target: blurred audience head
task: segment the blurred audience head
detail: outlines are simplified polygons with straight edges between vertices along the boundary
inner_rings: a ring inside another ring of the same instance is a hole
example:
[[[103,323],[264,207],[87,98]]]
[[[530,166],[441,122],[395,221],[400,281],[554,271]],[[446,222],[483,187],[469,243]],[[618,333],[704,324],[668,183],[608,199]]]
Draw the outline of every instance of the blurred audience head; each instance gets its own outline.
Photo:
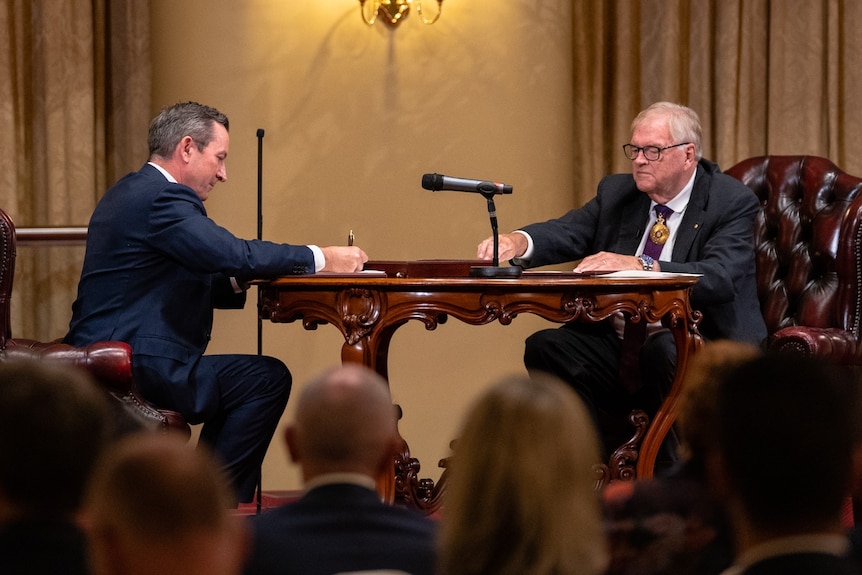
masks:
[[[685,381],[681,394],[680,405],[677,421],[682,437],[681,447],[684,457],[701,461],[705,454],[715,449],[718,412],[717,403],[718,387],[721,383],[724,372],[741,363],[759,356],[761,352],[760,348],[752,344],[729,340],[717,340],[705,343],[701,350],[694,356],[686,372]]]
[[[107,398],[86,373],[74,367],[34,361],[18,360],[0,363],[0,476],[0,522],[28,516],[71,520],[79,510],[85,486],[97,457],[110,436],[111,420]]]
[[[135,574],[141,573],[226,575],[240,573],[247,548],[242,517],[231,515],[228,510],[234,503],[227,479],[211,453],[203,446],[193,447],[174,434],[140,433],[128,436],[110,447],[98,464],[87,492],[86,504],[92,568],[96,575]]]
[[[856,385],[849,373],[841,368],[820,361],[785,354],[757,357],[733,366],[722,373],[717,395],[715,437],[718,449],[709,466],[709,475],[720,494],[726,497],[737,527],[777,536],[840,529],[840,511],[851,487],[854,455],[860,442]]]
[[[440,543],[442,572],[446,574],[601,573],[607,561],[607,552],[601,522],[593,468],[599,461],[599,443],[590,414],[572,389],[551,376],[534,377],[514,376],[500,381],[480,396],[466,415],[461,432],[455,443],[444,505]]]
[[[292,459],[301,466],[305,481],[322,474],[339,472],[358,473],[375,478],[390,468],[399,443],[396,412],[391,399],[387,382],[375,372],[359,364],[348,364],[327,370],[306,384],[297,400],[295,422],[286,429],[286,439]]]

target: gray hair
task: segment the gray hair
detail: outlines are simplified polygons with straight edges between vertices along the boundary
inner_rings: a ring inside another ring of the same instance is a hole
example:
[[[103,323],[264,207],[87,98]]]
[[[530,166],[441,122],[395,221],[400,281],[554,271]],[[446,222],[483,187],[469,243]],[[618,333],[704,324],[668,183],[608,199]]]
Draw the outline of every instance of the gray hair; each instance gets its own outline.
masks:
[[[186,136],[190,136],[199,150],[203,150],[213,138],[213,122],[220,124],[229,130],[229,122],[227,116],[214,108],[202,105],[196,102],[184,102],[175,104],[162,110],[150,123],[148,135],[149,157],[169,158],[180,141]]]
[[[694,144],[696,156],[698,160],[702,157],[702,127],[697,113],[690,108],[679,104],[668,102],[657,102],[640,112],[633,121],[631,126],[632,132],[644,121],[650,116],[657,115],[666,119],[672,137],[675,143],[689,142]]]

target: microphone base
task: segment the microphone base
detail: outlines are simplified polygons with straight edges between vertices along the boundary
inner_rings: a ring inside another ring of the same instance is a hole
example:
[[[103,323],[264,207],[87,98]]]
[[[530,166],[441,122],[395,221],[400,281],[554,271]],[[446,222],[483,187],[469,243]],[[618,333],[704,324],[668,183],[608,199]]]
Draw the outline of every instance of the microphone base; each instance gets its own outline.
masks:
[[[470,277],[491,278],[516,278],[521,277],[523,269],[518,266],[507,266],[503,267],[495,266],[471,266],[469,272]]]

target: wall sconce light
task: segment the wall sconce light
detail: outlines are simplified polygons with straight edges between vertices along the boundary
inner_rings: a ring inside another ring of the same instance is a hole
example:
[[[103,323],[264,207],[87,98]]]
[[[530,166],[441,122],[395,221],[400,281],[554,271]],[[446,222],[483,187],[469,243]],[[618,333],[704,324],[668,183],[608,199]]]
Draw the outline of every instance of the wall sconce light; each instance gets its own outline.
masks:
[[[422,23],[428,25],[432,24],[438,20],[442,11],[442,4],[443,0],[437,0],[438,8],[436,14],[431,19],[427,18],[423,12],[422,4],[422,0],[359,0],[361,7],[361,15],[364,22],[370,26],[374,24],[380,15],[386,24],[395,27],[408,14],[411,6],[415,5],[417,13],[421,19]]]

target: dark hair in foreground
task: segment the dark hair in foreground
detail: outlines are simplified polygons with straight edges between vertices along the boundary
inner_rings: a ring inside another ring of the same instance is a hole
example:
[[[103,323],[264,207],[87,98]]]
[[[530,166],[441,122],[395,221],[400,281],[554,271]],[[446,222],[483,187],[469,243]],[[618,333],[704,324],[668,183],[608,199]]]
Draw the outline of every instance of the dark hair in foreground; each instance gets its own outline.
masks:
[[[84,488],[97,458],[110,435],[111,421],[107,398],[86,373],[74,367],[18,360],[0,363],[0,493],[13,504],[31,513],[44,517],[62,517],[76,512],[81,504]]]
[[[760,528],[803,529],[834,521],[851,486],[853,452],[860,442],[856,384],[849,371],[820,361],[785,355],[766,355],[727,369],[718,391],[718,410],[720,414],[717,438],[731,488],[740,498],[750,520]]]
[[[186,533],[197,530],[210,531],[220,530],[228,519],[225,510],[235,505],[227,480],[209,449],[204,446],[195,447],[187,444],[184,437],[172,434],[138,433],[123,438],[108,448],[96,467],[88,492],[87,507],[97,528],[122,526],[140,539],[147,541],[176,539]]]
[[[726,371],[741,363],[759,356],[762,352],[759,347],[745,342],[726,340],[714,340],[705,343],[701,350],[695,355],[685,372],[685,383],[681,392],[677,425],[682,433],[683,442],[681,448],[684,454],[700,468],[706,455],[715,450],[717,421],[722,415],[718,412],[717,395]]]

